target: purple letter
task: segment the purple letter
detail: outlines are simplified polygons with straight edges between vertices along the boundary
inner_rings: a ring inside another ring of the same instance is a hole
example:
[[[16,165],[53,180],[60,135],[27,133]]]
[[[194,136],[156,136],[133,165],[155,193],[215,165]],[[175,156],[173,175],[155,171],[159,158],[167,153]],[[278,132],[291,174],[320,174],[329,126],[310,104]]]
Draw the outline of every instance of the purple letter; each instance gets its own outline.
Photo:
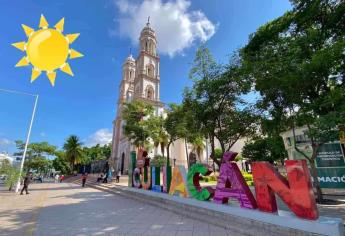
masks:
[[[222,163],[220,169],[220,175],[218,181],[214,198],[214,202],[219,203],[227,203],[230,197],[235,198],[241,203],[241,207],[253,209],[257,209],[257,204],[254,197],[244,179],[236,163],[232,162],[238,153],[232,152],[225,152],[222,159]]]

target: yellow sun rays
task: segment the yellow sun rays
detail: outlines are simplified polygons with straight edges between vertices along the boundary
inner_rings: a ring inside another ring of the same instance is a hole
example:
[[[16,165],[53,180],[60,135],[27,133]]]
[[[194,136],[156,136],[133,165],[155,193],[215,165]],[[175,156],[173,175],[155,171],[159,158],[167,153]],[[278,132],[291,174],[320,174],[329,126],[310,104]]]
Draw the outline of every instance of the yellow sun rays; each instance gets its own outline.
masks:
[[[22,27],[27,37],[27,41],[18,42],[11,45],[27,54],[18,61],[15,67],[19,67],[32,65],[31,82],[35,81],[40,76],[42,72],[45,72],[52,86],[55,86],[56,70],[58,69],[67,74],[74,76],[71,68],[66,59],[74,59],[84,56],[75,49],[71,49],[70,46],[78,37],[79,33],[63,35],[64,27],[64,17],[59,22],[55,24],[54,28],[49,28],[49,24],[45,17],[41,14],[39,25],[39,29],[35,31],[34,29],[23,24]]]

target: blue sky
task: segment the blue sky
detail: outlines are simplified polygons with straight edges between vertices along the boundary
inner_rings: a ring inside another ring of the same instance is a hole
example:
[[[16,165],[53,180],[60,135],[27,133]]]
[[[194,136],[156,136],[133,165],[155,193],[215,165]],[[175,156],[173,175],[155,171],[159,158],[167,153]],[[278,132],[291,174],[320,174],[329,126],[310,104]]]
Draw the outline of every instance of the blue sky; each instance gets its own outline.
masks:
[[[31,141],[47,141],[61,148],[67,136],[74,134],[78,135],[86,145],[98,142],[106,142],[111,137],[112,123],[115,116],[122,62],[127,57],[130,47],[135,57],[139,49],[135,39],[139,29],[145,25],[147,16],[151,14],[151,24],[158,32],[158,41],[162,40],[159,47],[161,60],[161,100],[166,103],[181,101],[183,88],[191,84],[188,78],[188,73],[196,49],[202,40],[207,40],[207,45],[218,61],[226,63],[231,52],[246,44],[249,34],[254,32],[261,25],[281,15],[292,7],[287,0],[197,0],[193,1],[181,0],[168,1],[154,0],[131,1],[127,0],[65,0],[55,1],[33,0],[2,0],[0,11],[0,89],[9,89],[32,93],[40,96],[33,128]],[[83,53],[84,57],[69,61],[75,76],[71,77],[61,72],[57,73],[56,87],[51,87],[47,78],[42,74],[34,83],[30,83],[31,67],[14,68],[17,61],[23,56],[22,52],[11,46],[11,43],[27,40],[20,24],[25,24],[33,28],[38,29],[40,14],[44,14],[51,26],[55,25],[61,18],[65,16],[65,26],[64,33],[80,33],[80,37],[72,44],[73,48]],[[14,151],[13,141],[25,138],[30,119],[34,98],[0,92],[0,151]],[[178,13],[178,18],[168,18],[169,14]],[[150,5],[156,5],[156,10],[150,9]],[[192,35],[186,36],[186,31]]]

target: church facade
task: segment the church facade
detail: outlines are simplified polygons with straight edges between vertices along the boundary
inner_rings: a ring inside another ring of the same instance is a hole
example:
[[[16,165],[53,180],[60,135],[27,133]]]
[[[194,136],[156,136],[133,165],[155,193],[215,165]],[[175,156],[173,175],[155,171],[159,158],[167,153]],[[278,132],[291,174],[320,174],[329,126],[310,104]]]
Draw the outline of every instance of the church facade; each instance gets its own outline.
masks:
[[[149,21],[141,32],[139,40],[140,50],[138,57],[135,60],[132,55],[129,55],[122,66],[122,79],[119,88],[119,94],[116,117],[113,123],[112,156],[115,168],[123,173],[127,173],[130,154],[130,152],[135,150],[135,148],[124,134],[123,128],[125,124],[122,114],[124,104],[136,100],[140,100],[150,104],[155,108],[154,115],[164,115],[164,105],[160,100],[160,59],[157,53],[157,41],[155,32],[151,27]],[[183,152],[185,150],[182,141],[177,141],[171,148],[172,157],[179,157],[178,163],[185,165],[184,161],[186,156]],[[151,158],[156,155],[160,155],[160,147],[153,149],[149,154]]]
[[[139,39],[139,53],[136,59],[130,54],[123,63],[122,70],[122,77],[119,89],[119,96],[117,106],[117,111],[113,126],[112,148],[111,161],[112,165],[116,171],[120,170],[122,174],[126,174],[128,170],[130,155],[131,151],[135,151],[135,147],[124,134],[123,128],[125,124],[122,114],[124,104],[136,100],[140,100],[150,104],[155,108],[154,115],[165,115],[164,105],[160,100],[160,58],[157,53],[157,41],[156,34],[148,22],[141,32]],[[181,139],[174,142],[170,147],[170,163],[173,165],[182,165],[186,167],[188,158],[193,150],[193,146]],[[205,148],[198,158],[198,162],[210,163],[211,162],[207,157],[210,153],[210,148],[205,139]],[[152,158],[156,155],[161,155],[161,148],[157,147],[149,151],[149,157]],[[242,140],[234,145],[233,151],[241,152],[244,141]]]

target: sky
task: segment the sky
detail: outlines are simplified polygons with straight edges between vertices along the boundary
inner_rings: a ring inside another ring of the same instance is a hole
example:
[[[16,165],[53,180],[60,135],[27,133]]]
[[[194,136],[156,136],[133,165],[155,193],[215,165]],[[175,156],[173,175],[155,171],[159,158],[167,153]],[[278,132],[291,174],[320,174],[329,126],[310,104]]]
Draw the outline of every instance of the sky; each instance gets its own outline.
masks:
[[[15,150],[14,140],[25,140],[29,125],[35,97],[5,92],[1,89],[12,90],[39,95],[38,103],[30,140],[32,142],[46,141],[61,148],[67,137],[73,134],[79,136],[85,145],[104,144],[112,141],[112,123],[116,114],[117,101],[119,93],[118,89],[121,79],[121,67],[130,50],[135,58],[138,54],[138,37],[149,16],[151,25],[157,34],[161,81],[160,91],[161,101],[165,103],[181,102],[183,89],[191,84],[188,75],[197,47],[202,43],[206,44],[218,62],[226,63],[232,52],[245,45],[250,34],[255,32],[258,27],[282,15],[292,7],[288,0],[140,0],[49,0],[1,0],[0,14],[0,152],[11,152]],[[39,20],[42,13],[52,28],[61,18],[65,17],[64,34],[81,33],[71,47],[82,53],[84,57],[68,61],[74,73],[73,77],[58,71],[55,86],[51,86],[44,73],[34,82],[30,84],[31,66],[14,68],[14,66],[25,54],[10,44],[27,40],[21,25],[21,23],[38,30]]]

